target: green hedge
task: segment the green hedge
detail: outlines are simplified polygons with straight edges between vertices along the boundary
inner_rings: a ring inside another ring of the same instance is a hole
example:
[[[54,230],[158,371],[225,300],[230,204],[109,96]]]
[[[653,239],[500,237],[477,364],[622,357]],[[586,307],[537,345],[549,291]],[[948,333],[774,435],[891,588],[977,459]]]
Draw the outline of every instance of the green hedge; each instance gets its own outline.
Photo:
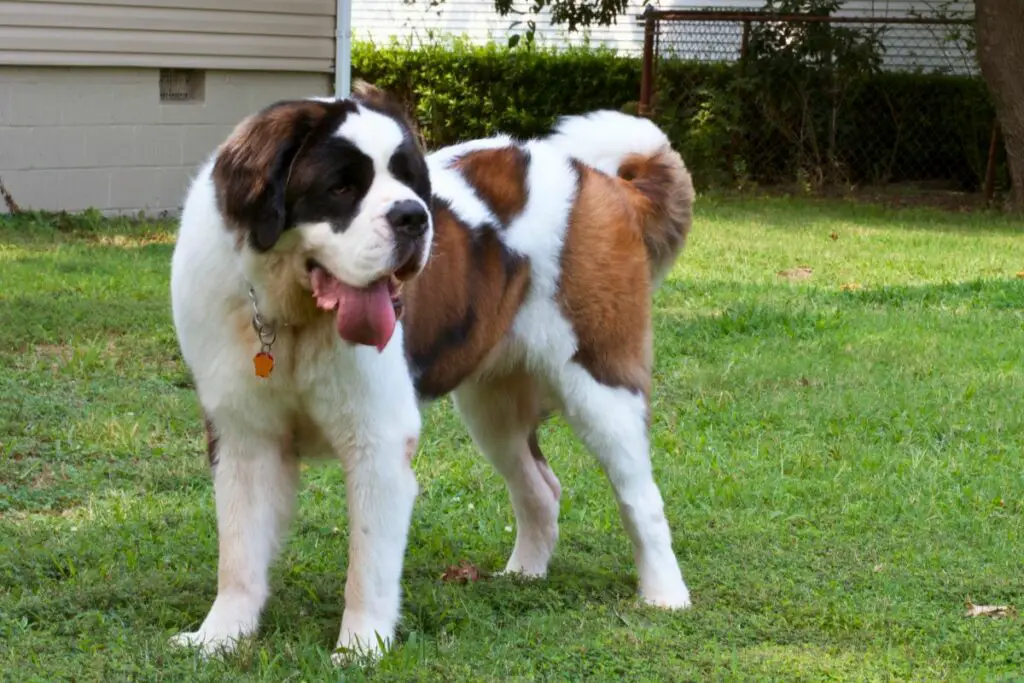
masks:
[[[394,93],[409,103],[428,143],[437,146],[469,138],[503,132],[514,135],[529,136],[544,133],[558,115],[576,113],[604,107],[618,107],[638,97],[640,66],[638,59],[618,59],[611,51],[574,49],[560,53],[538,50],[509,49],[495,45],[473,46],[461,39],[412,49],[394,44],[382,47],[358,42],[353,47],[352,61],[354,74]]]
[[[975,78],[884,73],[871,76],[847,92],[838,113],[834,134],[829,127],[832,113],[825,85],[805,78],[803,95],[795,92],[790,78],[777,83],[753,76],[739,65],[713,65],[668,60],[658,63],[656,119],[680,149],[700,186],[735,184],[740,181],[770,183],[825,176],[835,169],[843,182],[877,182],[942,179],[975,189],[983,176],[993,112],[983,84]],[[544,133],[558,116],[605,108],[634,110],[638,98],[641,67],[639,58],[622,57],[607,49],[575,48],[560,51],[472,45],[455,39],[414,48],[396,43],[384,46],[361,42],[353,46],[353,74],[395,93],[409,105],[429,147],[502,132],[523,137]]]

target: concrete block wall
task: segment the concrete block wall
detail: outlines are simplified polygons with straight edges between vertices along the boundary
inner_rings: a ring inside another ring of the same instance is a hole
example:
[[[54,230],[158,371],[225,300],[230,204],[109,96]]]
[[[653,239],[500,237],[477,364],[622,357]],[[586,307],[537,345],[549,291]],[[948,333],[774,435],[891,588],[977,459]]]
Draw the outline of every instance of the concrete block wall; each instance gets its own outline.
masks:
[[[92,207],[109,214],[144,212],[151,214],[179,211],[183,195],[196,168],[245,116],[278,99],[329,95],[333,87],[329,74],[272,72],[206,71],[204,96],[201,101],[164,103],[160,101],[159,69],[74,67],[66,68],[0,66],[0,177],[16,201],[25,209],[81,211]],[[0,200],[0,213],[7,209]]]

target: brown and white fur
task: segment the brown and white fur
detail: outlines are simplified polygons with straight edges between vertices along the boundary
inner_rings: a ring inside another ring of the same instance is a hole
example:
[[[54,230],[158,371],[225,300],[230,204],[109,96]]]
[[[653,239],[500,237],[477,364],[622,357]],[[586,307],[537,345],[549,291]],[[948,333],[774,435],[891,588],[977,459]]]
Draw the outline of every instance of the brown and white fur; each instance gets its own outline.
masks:
[[[192,371],[210,435],[219,536],[218,594],[199,630],[179,635],[175,641],[213,651],[254,632],[269,589],[266,575],[294,503],[298,457],[335,456],[345,467],[349,510],[349,571],[338,647],[373,650],[392,641],[399,612],[401,567],[417,484],[409,464],[420,435],[420,403],[451,393],[476,444],[506,480],[517,519],[517,539],[506,570],[544,576],[558,536],[560,484],[539,449],[536,427],[551,410],[560,410],[608,475],[634,548],[643,600],[669,609],[689,606],[689,594],[675,558],[661,496],[652,476],[647,431],[652,355],[651,294],[682,249],[691,221],[693,190],[688,171],[661,131],[649,121],[612,112],[566,118],[548,138],[519,142],[501,136],[444,148],[429,156],[427,186],[414,159],[397,176],[390,160],[401,146],[408,157],[410,130],[382,92],[361,85],[357,104],[314,100],[278,105],[243,123],[200,172],[188,194],[172,268],[174,318],[184,358]],[[310,258],[355,287],[391,273],[401,280],[402,319],[384,351],[341,341],[333,331],[333,317],[311,304]],[[348,153],[317,154],[325,139],[341,138],[373,161],[371,179],[361,185],[358,209],[337,202],[320,177],[335,175]],[[252,327],[251,285],[263,320],[275,327],[275,369],[268,379],[254,376],[251,358],[262,346]],[[386,218],[396,202],[426,201],[433,213],[412,246]]]
[[[434,248],[425,270],[404,286],[406,354],[421,401],[450,393],[478,448],[505,479],[517,521],[517,538],[505,571],[544,576],[558,537],[560,484],[540,450],[536,427],[553,410],[560,411],[604,469],[613,487],[638,567],[640,592],[645,602],[667,608],[685,608],[691,602],[673,551],[662,499],[652,476],[647,429],[652,362],[651,295],[681,251],[691,224],[694,193],[690,174],[662,131],[649,121],[609,110],[562,119],[548,138],[519,142],[503,136],[457,144],[428,155],[433,194]]]

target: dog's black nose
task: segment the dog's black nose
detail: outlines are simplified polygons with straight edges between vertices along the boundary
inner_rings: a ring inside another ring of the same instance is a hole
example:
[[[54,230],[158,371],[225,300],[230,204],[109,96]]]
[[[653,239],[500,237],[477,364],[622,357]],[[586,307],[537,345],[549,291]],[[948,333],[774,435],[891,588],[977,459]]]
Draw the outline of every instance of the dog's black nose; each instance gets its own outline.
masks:
[[[413,200],[405,200],[397,202],[387,213],[386,217],[396,234],[402,237],[413,239],[420,237],[426,232],[428,221],[427,212],[421,203]]]

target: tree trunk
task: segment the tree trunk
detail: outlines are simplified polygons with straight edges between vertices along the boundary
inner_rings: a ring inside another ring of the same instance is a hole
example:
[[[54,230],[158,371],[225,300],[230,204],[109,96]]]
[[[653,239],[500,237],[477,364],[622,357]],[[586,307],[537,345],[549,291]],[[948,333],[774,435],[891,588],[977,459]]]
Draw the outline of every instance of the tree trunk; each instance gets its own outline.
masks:
[[[1004,139],[1011,179],[1010,208],[1024,213],[1024,0],[975,0],[977,49],[980,68],[993,101]]]

